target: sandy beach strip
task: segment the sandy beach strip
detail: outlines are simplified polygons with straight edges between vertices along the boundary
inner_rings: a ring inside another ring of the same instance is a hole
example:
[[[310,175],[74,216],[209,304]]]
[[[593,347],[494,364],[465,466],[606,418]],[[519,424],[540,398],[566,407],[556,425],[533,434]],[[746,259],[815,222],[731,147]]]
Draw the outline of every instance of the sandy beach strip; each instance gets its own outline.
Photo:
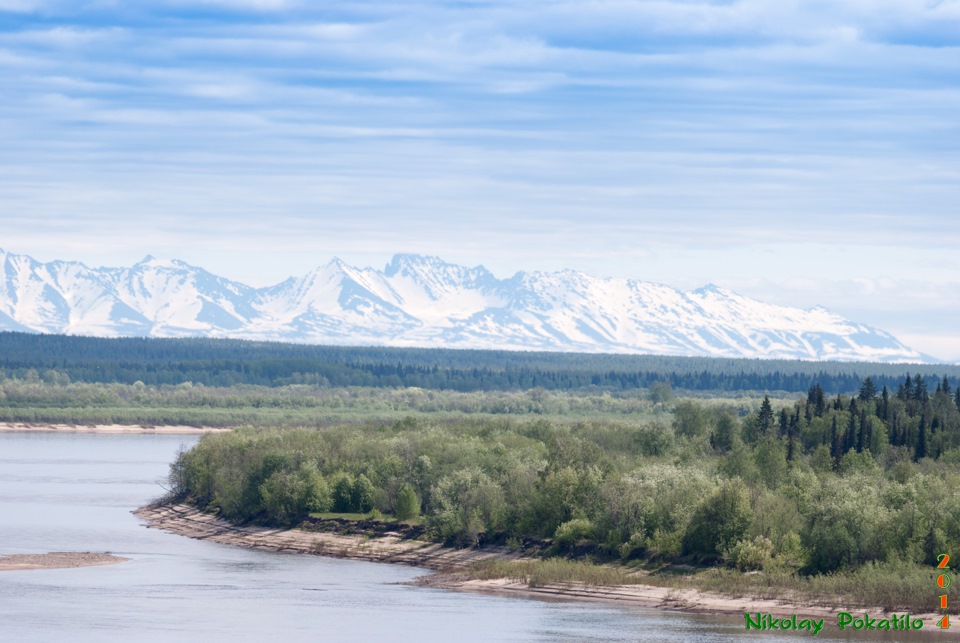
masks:
[[[130,559],[105,553],[89,552],[51,552],[39,554],[22,554],[0,555],[0,571],[21,570],[71,568],[117,564]]]
[[[35,423],[17,423],[5,422],[0,424],[0,432],[94,433],[105,434],[156,434],[179,435],[200,435],[208,433],[216,433],[229,432],[230,428],[197,427],[182,425],[154,426],[109,424],[111,425],[86,425]]]
[[[273,551],[406,564],[434,570],[438,573],[417,578],[412,584],[427,587],[501,595],[613,603],[619,605],[738,617],[743,620],[745,612],[773,614],[778,617],[823,618],[827,624],[834,623],[839,612],[844,611],[859,615],[867,612],[875,616],[885,613],[882,608],[856,608],[844,609],[747,597],[735,598],[694,589],[679,589],[639,584],[615,586],[589,586],[578,583],[532,587],[526,583],[507,579],[482,580],[472,579],[462,571],[471,563],[489,559],[522,560],[522,553],[503,547],[485,547],[481,549],[457,549],[434,543],[405,539],[390,533],[378,538],[301,530],[234,525],[187,505],[179,504],[140,508],[133,512],[151,527],[193,538],[231,545]],[[912,615],[930,627],[941,617],[938,613]],[[960,628],[952,628],[946,632],[960,634]]]

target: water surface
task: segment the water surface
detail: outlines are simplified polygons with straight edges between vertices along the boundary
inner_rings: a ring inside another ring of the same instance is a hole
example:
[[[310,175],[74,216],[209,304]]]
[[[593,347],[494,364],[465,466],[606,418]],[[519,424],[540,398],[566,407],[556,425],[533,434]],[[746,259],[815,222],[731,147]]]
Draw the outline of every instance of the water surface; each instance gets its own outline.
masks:
[[[270,641],[657,641],[677,643],[808,640],[810,635],[746,632],[742,618],[720,618],[587,603],[496,597],[400,585],[427,571],[404,566],[249,550],[190,539],[143,527],[131,510],[162,494],[161,482],[179,447],[191,445],[198,438],[181,436],[24,433],[1,433],[0,438],[0,554],[58,551],[105,551],[132,559],[119,565],[71,569],[0,572],[0,641],[23,642],[68,641],[77,643],[179,641],[227,642]],[[821,633],[816,640],[838,640]]]

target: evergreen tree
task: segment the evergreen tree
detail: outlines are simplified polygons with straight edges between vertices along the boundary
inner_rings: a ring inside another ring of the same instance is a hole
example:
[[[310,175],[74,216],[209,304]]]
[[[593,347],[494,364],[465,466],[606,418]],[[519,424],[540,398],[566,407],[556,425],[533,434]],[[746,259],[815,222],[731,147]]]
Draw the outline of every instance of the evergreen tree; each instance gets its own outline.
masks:
[[[852,411],[849,415],[849,421],[845,436],[843,448],[843,453],[845,454],[852,450],[856,450],[857,440],[857,417]]]
[[[856,450],[859,454],[863,451],[865,442],[865,433],[867,421],[865,409],[861,410],[859,425],[858,429]],[[869,446],[869,442],[865,443]]]
[[[868,402],[873,400],[876,396],[876,388],[872,378],[868,377],[862,382],[859,392],[859,399],[863,402]]]
[[[944,393],[948,396],[951,396],[952,389],[948,379],[947,375],[944,375],[940,386],[943,393]]]
[[[831,455],[835,462],[835,466],[838,466],[843,454],[841,439],[838,430],[837,416],[834,414],[831,430]]]
[[[813,406],[813,415],[816,417],[822,417],[825,410],[825,395],[823,389],[818,381],[808,389],[808,397],[807,399],[808,405]]]
[[[759,431],[762,436],[768,435],[773,425],[774,413],[768,396],[765,396],[758,413],[758,424],[757,424]]]
[[[928,456],[928,441],[926,421],[926,417],[922,415],[921,419],[915,451],[914,460],[918,461]]]
[[[881,394],[881,402],[879,412],[880,417],[886,422],[889,422],[889,414],[890,406],[889,393],[885,384]]]
[[[782,437],[786,435],[788,431],[788,425],[789,419],[788,414],[785,408],[781,410],[779,421],[779,436]]]
[[[788,427],[787,458],[788,462],[793,462],[795,455],[796,445],[795,447],[796,436],[799,432],[799,416],[795,415],[791,420]]]
[[[904,401],[915,399],[915,395],[912,380],[910,374],[908,373],[902,386],[903,395],[904,396],[900,398]]]

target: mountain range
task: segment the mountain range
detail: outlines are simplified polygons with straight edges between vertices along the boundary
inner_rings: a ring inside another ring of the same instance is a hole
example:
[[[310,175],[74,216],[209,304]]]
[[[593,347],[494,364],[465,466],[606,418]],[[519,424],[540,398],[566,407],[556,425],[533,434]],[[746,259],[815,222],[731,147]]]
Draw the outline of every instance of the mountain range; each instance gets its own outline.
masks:
[[[932,361],[885,332],[847,319],[822,307],[804,310],[765,303],[713,285],[690,291],[626,278],[599,278],[571,270],[556,272],[522,272],[501,280],[481,266],[469,268],[428,256],[398,253],[383,270],[353,267],[336,258],[302,277],[292,277],[273,286],[255,288],[216,275],[185,262],[148,257],[128,268],[91,268],[79,262],[61,261],[42,263],[30,257],[0,251],[0,330],[99,336],[220,337],[312,343],[713,356],[732,357],[901,362]]]

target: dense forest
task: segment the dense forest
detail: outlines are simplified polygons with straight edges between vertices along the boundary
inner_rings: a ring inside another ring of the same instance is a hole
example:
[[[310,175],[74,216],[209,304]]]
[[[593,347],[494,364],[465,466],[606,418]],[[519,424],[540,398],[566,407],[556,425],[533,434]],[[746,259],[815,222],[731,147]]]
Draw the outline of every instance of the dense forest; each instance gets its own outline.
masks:
[[[206,437],[171,466],[171,486],[176,496],[230,519],[292,526],[314,512],[379,512],[407,519],[419,516],[433,538],[455,545],[542,542],[548,554],[620,561],[720,563],[742,570],[762,570],[792,580],[836,573],[868,575],[894,594],[889,605],[906,604],[922,590],[904,586],[906,577],[929,583],[923,572],[939,552],[960,550],[960,427],[960,393],[947,381],[913,375],[878,391],[872,379],[863,380],[855,395],[829,397],[815,383],[801,399],[791,402],[757,401],[756,410],[741,417],[731,408],[692,399],[672,400],[667,414],[658,414],[655,403],[620,421],[495,418],[462,419],[455,422],[408,418],[396,422],[281,431],[253,429]]]
[[[756,391],[803,393],[816,383],[828,394],[855,392],[867,376],[879,387],[895,388],[907,371],[929,378],[947,376],[960,382],[960,367],[948,365],[914,365],[650,356],[408,348],[324,346],[211,339],[98,338],[0,332],[0,378],[64,383],[69,382],[175,385],[187,382],[225,388],[241,384],[264,386],[310,385],[324,387],[416,387],[425,389],[463,391],[515,391],[536,388],[555,391],[588,389],[618,391],[645,389],[656,383],[667,383],[675,390],[709,392]]]

